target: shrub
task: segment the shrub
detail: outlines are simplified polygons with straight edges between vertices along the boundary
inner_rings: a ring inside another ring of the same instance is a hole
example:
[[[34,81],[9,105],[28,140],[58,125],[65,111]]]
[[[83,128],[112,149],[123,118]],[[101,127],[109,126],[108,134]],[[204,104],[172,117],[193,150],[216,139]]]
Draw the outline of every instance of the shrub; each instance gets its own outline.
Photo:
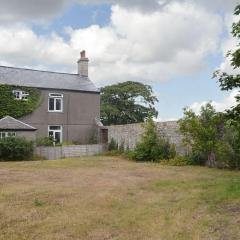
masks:
[[[158,161],[162,159],[167,159],[175,157],[176,153],[174,145],[171,145],[167,140],[159,138],[157,134],[156,128],[152,118],[148,118],[144,126],[145,130],[144,134],[143,134],[141,142],[137,144],[133,154],[132,155],[133,159],[137,160],[138,161]]]
[[[118,145],[116,141],[112,138],[111,139],[111,140],[109,144],[108,145],[108,151],[118,151]]]
[[[36,145],[39,146],[54,146],[54,141],[53,137],[40,137],[42,138],[38,138],[36,141]]]
[[[234,150],[233,146],[232,146],[227,142],[223,142],[219,147],[217,153],[218,164],[217,167],[235,169],[240,169],[240,156],[236,154],[236,153]]]
[[[7,160],[12,161],[25,160],[29,160],[33,159],[33,149],[34,151],[33,142],[28,141],[23,138],[6,138],[0,140],[0,161],[4,161]]]
[[[118,150],[120,153],[124,153],[125,149],[124,145],[124,141],[122,141],[118,148]]]
[[[223,141],[224,141],[219,148],[217,158],[228,167],[232,169],[240,169],[240,124],[236,125],[232,125],[230,121],[227,121],[225,125],[225,133]]]
[[[197,151],[192,151],[186,156],[188,159],[192,164],[193,165],[205,165],[207,157],[207,155],[201,152]]]
[[[161,163],[162,165],[177,166],[182,166],[191,165],[192,163],[187,157],[181,156],[175,156],[174,158],[166,160],[162,160]]]
[[[123,153],[123,155],[122,156],[127,159],[131,160],[135,160],[136,159],[135,154],[136,154],[135,151],[127,150]]]
[[[170,142],[164,139],[160,139],[159,141],[159,145],[158,146],[160,150],[160,155],[159,159],[170,159],[175,157],[176,156],[176,152],[175,147],[174,145],[169,143]]]
[[[239,169],[240,167],[240,126],[238,122],[237,123],[229,119],[228,115],[222,113],[216,112],[215,108],[209,103],[201,108],[200,115],[195,114],[191,109],[184,109],[184,117],[179,122],[180,127],[180,131],[183,136],[183,140],[186,145],[191,147],[192,152],[188,158],[195,164],[202,165],[206,165],[212,167],[218,167],[222,168],[225,167]]]

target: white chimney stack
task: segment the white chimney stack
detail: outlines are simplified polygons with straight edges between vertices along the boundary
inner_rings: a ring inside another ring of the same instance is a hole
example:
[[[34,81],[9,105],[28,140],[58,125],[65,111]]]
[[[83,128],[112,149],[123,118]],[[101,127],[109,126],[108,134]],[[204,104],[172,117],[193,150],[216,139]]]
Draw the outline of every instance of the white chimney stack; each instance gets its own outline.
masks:
[[[88,64],[89,60],[86,56],[86,52],[84,49],[81,53],[80,51],[80,58],[77,63],[78,63],[78,74],[83,77],[88,77]]]

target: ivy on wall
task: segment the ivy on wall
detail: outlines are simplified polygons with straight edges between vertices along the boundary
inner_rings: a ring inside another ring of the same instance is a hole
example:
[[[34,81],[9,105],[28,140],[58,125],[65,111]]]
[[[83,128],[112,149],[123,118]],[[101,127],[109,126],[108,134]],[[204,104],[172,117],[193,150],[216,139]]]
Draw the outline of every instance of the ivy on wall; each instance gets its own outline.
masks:
[[[0,85],[0,118],[2,118],[8,115],[13,117],[15,118],[19,118],[24,116],[32,112],[39,106],[40,102],[40,98],[41,94],[40,90],[34,88],[24,87],[14,86],[4,85]],[[19,100],[15,99],[15,97],[13,93],[13,90],[21,90],[26,92],[29,93],[28,100]]]

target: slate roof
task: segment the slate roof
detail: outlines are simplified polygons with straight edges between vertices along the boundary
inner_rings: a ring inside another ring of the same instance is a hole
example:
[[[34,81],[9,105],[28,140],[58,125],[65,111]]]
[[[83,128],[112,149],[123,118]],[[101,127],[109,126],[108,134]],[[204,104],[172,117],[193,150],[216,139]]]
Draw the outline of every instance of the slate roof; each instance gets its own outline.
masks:
[[[12,117],[8,116],[4,117],[5,118],[0,119],[0,130],[16,130],[29,131],[33,131],[37,130],[37,129],[31,126],[16,119]]]
[[[99,89],[90,81],[88,77],[82,77],[78,74],[59,73],[55,72],[43,71],[28,69],[0,66],[0,84],[3,84],[19,86],[39,88],[52,89],[70,90],[81,91],[94,92],[99,93]]]

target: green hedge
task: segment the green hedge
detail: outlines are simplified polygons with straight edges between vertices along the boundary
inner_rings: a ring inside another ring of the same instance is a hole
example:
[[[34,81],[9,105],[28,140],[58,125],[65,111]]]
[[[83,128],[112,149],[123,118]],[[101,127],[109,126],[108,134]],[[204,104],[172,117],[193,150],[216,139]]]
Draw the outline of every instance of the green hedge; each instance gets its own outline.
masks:
[[[1,95],[0,102],[0,118],[2,118],[8,115],[17,118],[24,116],[32,112],[39,106],[40,102],[40,97],[41,95],[40,90],[32,88],[27,87],[23,87],[4,85],[0,85],[0,97]],[[16,100],[12,92],[14,90],[21,90],[29,93],[29,97],[27,101],[23,100]]]
[[[0,140],[0,161],[14,161],[25,160],[29,160],[33,159],[34,146],[33,142],[30,142],[26,140],[23,138],[5,138]]]

